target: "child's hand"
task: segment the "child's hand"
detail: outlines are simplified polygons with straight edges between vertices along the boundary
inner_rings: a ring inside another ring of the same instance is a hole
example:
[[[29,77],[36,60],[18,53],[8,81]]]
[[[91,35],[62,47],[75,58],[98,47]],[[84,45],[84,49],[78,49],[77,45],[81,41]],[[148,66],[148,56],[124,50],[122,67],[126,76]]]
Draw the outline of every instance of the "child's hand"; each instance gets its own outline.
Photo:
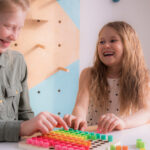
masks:
[[[87,128],[87,124],[86,121],[80,118],[73,115],[66,114],[64,117],[65,122],[66,122],[69,127],[74,129],[77,130],[78,130],[78,129],[83,131]]]
[[[44,134],[49,133],[49,131],[53,130],[53,128],[58,127],[64,127],[64,129],[68,130],[68,127],[64,120],[60,117],[56,115],[52,114],[48,112],[41,112],[41,113],[37,115],[37,116],[30,120],[22,122],[21,124],[20,131],[20,136],[26,136],[24,135],[28,136],[31,135],[36,132],[40,132]]]
[[[111,113],[107,113],[109,114],[102,115],[99,120],[98,125],[98,130],[103,133],[111,132],[111,131],[116,129],[117,130],[121,130],[125,128],[125,124],[124,120],[123,120],[119,118],[115,115]]]

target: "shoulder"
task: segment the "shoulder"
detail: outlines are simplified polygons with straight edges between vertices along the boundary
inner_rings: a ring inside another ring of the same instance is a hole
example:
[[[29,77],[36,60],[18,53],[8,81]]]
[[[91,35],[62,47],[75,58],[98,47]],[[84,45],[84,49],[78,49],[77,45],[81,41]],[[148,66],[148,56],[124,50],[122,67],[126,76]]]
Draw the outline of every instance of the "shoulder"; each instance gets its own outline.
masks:
[[[80,75],[80,83],[84,83],[89,84],[89,83],[91,76],[91,68],[89,67],[84,69],[83,69]]]
[[[20,52],[13,50],[9,50],[7,51],[9,58],[10,56],[10,60],[14,63],[22,63],[20,64],[25,63],[23,54],[20,53]]]
[[[13,50],[8,50],[8,54],[12,56],[12,57],[19,58],[23,58],[23,56],[20,52]]]
[[[90,67],[83,69],[80,75],[80,79],[82,77],[90,78],[91,74],[91,69],[92,71],[91,67]]]

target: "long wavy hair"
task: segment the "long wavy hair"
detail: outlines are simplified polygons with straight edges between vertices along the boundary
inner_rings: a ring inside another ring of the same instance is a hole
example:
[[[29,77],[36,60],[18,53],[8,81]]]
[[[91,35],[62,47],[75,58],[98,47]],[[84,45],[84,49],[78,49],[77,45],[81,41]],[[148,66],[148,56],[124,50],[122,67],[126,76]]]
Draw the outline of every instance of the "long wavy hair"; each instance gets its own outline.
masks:
[[[145,63],[145,62],[140,42],[136,33],[134,29],[128,24],[124,22],[120,21],[115,21],[117,22],[111,22],[105,25],[99,33],[99,37],[100,35],[102,30],[106,27],[111,27],[117,32],[121,39],[124,47],[123,51],[123,55],[122,66],[120,72],[121,72],[119,80],[120,84],[120,94],[119,98],[120,104],[120,114],[123,115],[129,115],[130,112],[135,112],[141,108],[145,103],[145,99],[147,94],[148,94],[149,72]],[[107,66],[103,64],[99,57],[98,52],[98,43],[97,41],[96,51],[94,60],[94,64],[91,69],[91,77],[89,89],[90,95],[94,100],[98,99],[103,106],[103,110],[107,110],[106,109],[109,105],[109,95],[108,93],[110,89],[107,80]]]
[[[18,6],[24,11],[26,11],[29,7],[29,0],[0,0],[0,13],[6,11],[13,11],[17,8],[15,7]]]

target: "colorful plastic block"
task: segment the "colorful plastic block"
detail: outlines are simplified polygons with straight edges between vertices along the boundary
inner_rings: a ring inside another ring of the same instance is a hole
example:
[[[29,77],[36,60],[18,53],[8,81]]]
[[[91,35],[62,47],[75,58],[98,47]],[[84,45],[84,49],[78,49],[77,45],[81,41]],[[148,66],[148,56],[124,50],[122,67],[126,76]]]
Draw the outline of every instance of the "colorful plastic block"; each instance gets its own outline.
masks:
[[[102,135],[98,133],[90,132],[85,132],[77,130],[70,129],[67,131],[63,129],[58,129],[60,130],[52,131],[48,134],[47,134],[40,136],[30,138],[26,140],[26,143],[31,145],[46,148],[50,148],[52,147],[56,149],[54,150],[89,150],[93,145],[93,147],[97,147],[106,144],[107,146],[109,142],[113,142],[113,138],[110,134],[108,137],[105,135],[104,134]],[[111,149],[114,150],[116,149]]]

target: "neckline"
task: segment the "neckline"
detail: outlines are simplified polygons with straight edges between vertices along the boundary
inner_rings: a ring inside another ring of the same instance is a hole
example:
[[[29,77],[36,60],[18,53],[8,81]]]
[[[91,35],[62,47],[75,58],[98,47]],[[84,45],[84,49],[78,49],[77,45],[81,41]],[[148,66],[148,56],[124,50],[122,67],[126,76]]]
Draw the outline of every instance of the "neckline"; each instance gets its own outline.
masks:
[[[106,79],[111,81],[114,80],[118,81],[120,79],[118,78],[109,78],[109,77]]]

